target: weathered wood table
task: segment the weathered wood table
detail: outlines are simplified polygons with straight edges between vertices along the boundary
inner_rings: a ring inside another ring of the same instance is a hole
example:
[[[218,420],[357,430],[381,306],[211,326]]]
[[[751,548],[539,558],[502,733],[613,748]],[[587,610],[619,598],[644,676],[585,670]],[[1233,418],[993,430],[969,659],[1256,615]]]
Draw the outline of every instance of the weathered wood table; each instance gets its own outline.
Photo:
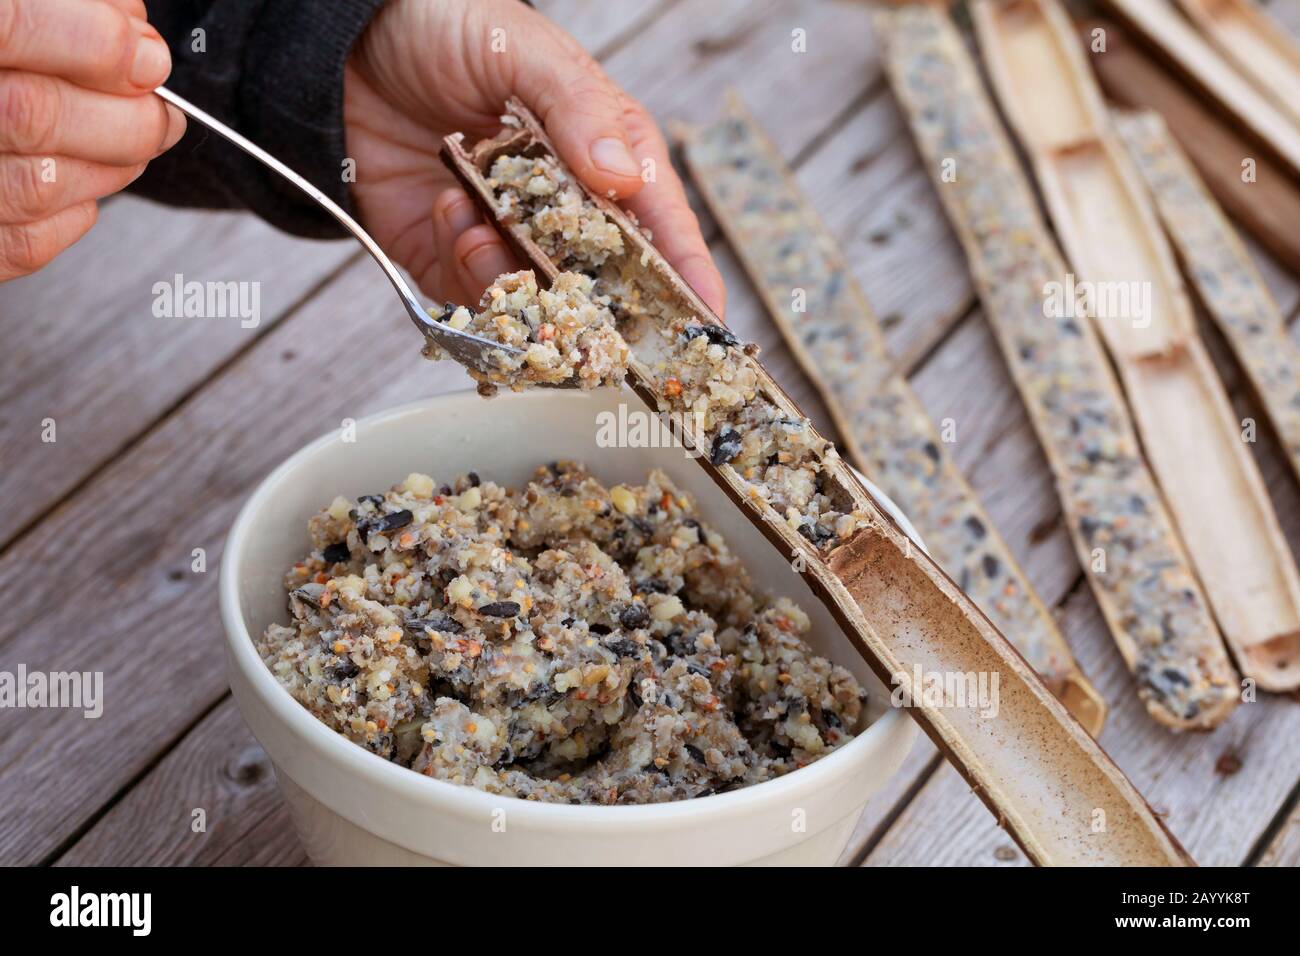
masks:
[[[227,529],[250,489],[284,456],[347,419],[469,383],[457,369],[424,363],[380,271],[351,243],[314,243],[283,237],[250,216],[176,211],[119,196],[107,202],[94,232],[41,274],[0,287],[5,344],[0,361],[0,670],[104,672],[104,715],[93,721],[72,710],[0,709],[0,863],[305,864],[263,751],[243,725],[227,690],[215,575]],[[1073,651],[1112,707],[1101,741],[1202,864],[1300,864],[1300,706],[1292,699],[1262,696],[1210,735],[1172,735],[1148,719],[1076,564],[1045,461],[977,304],[958,249],[881,73],[868,6],[849,0],[546,0],[537,4],[572,31],[661,119],[710,120],[729,86],[757,111],[830,225],[888,330],[889,343],[933,417],[957,422],[956,456],[1043,597],[1057,611]],[[868,806],[845,863],[1025,865],[1024,857],[923,738],[895,780]],[[179,273],[190,279],[260,282],[262,320],[254,329],[229,319],[156,319],[153,286]],[[763,347],[768,367],[829,435],[829,422],[711,223],[705,223],[730,289],[729,322]],[[1293,548],[1300,545],[1300,495],[1268,435],[1254,445]],[[1300,314],[1300,281],[1260,254],[1259,261],[1294,329]],[[1258,417],[1234,367],[1221,362],[1243,416]],[[1300,1],[1272,0],[1275,14],[1300,30]],[[794,29],[806,30],[807,52],[792,52]],[[191,827],[196,809],[205,811],[205,833]],[[195,572],[195,549],[202,549],[207,570]],[[41,440],[52,418],[56,441]]]

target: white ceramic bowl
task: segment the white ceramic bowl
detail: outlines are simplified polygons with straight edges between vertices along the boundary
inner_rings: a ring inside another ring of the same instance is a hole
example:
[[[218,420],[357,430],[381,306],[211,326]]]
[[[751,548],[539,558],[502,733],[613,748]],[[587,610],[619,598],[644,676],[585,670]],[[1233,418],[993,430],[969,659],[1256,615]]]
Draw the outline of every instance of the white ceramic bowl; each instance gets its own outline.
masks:
[[[252,494],[229,533],[221,566],[220,596],[233,694],[244,718],[268,754],[306,850],[317,864],[664,864],[832,864],[842,851],[867,800],[897,770],[914,740],[914,725],[902,710],[887,707],[888,696],[802,580],[681,448],[599,448],[597,414],[646,408],[633,393],[544,391],[504,395],[487,402],[470,391],[415,403],[361,420],[350,443],[337,432],[313,442],[280,465]],[[673,803],[643,806],[571,806],[516,800],[424,777],[370,753],[327,728],[290,697],[264,666],[251,642],[269,623],[289,621],[281,579],[285,570],[309,549],[306,520],[339,493],[352,497],[383,490],[416,470],[442,481],[471,470],[507,486],[525,482],[539,464],[562,458],[582,460],[605,482],[641,482],[652,467],[661,467],[699,500],[702,514],[744,560],[761,589],[794,598],[813,618],[811,641],[818,651],[852,670],[868,689],[871,724],[848,745],[788,776],[736,791]],[[914,540],[915,532],[895,506],[873,487],[873,494]]]

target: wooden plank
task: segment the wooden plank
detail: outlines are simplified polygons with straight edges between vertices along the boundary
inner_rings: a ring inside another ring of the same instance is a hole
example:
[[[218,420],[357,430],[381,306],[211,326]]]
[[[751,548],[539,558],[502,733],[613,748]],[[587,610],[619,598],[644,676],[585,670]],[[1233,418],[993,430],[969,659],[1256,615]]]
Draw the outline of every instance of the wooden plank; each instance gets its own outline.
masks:
[[[617,3],[611,3],[606,0],[535,0],[533,6],[563,28],[595,56],[600,57],[607,54],[611,45],[621,43],[629,33],[642,29],[648,20],[662,13],[663,8],[671,4],[660,0],[621,0]]]
[[[1296,3],[1295,0],[1265,0],[1263,11],[1266,17],[1294,38],[1300,39],[1300,3]]]
[[[243,840],[228,847],[216,860],[214,866],[310,866],[311,862],[296,834],[287,805],[281,803],[250,830]]]
[[[224,537],[241,501],[272,466],[310,439],[354,418],[418,397],[469,385],[459,368],[430,365],[418,355],[420,343],[407,322],[374,304],[388,301],[393,293],[368,259],[351,266],[289,321],[276,327],[213,382],[185,402],[71,500],[44,519],[38,533],[20,538],[0,559],[0,597],[8,608],[0,640],[0,669],[103,671],[105,714],[95,721],[68,710],[7,710],[0,746],[0,773],[6,794],[24,797],[0,801],[0,858],[10,863],[32,863],[46,858],[159,753],[171,747],[187,725],[226,692],[215,583]],[[50,566],[62,567],[60,588],[76,600],[50,603]],[[190,572],[194,548],[205,549],[206,573]],[[77,768],[78,786],[66,784],[70,767]]]
[[[871,50],[871,11],[863,4],[827,4],[816,0],[682,0],[657,17],[633,42],[615,52],[604,64],[608,73],[662,120],[672,117],[695,122],[707,119],[727,88],[735,87],[747,102],[764,104],[766,122],[779,136],[784,156],[789,162],[824,131],[837,110],[845,109],[880,79],[879,65]],[[794,52],[802,36],[807,52]]]
[[[1056,0],[1024,0],[1013,7],[982,0],[973,7],[976,31],[998,98],[1027,152],[1057,231],[1080,281],[1104,288],[1141,290],[1144,306],[1091,317],[1115,363],[1149,460],[1229,646],[1242,672],[1270,691],[1300,688],[1300,575],[1284,540],[1264,484],[1198,332],[1192,307],[1151,201],[1113,133],[1098,90],[1078,48],[1068,16]]]
[[[1151,109],[1161,114],[1225,210],[1293,271],[1300,272],[1300,237],[1293,224],[1300,220],[1300,188],[1293,183],[1285,168],[1205,103],[1204,99],[1158,62],[1138,40],[1115,21],[1091,20],[1081,26],[1084,47],[1101,85],[1112,100],[1131,108]],[[1093,30],[1105,30],[1106,51],[1093,53],[1090,44]],[[1245,161],[1254,162],[1251,178],[1246,178]]]
[[[41,272],[0,286],[0,316],[15,329],[0,357],[0,469],[0,546],[125,446],[171,405],[273,325],[287,308],[358,252],[355,244],[311,242],[288,237],[245,215],[174,210],[131,197],[122,197],[108,206],[95,230]],[[157,318],[153,313],[155,282],[172,283],[177,273],[189,281],[255,282],[261,311],[258,327],[242,328],[241,318]],[[42,441],[45,420],[53,419],[55,442]]]
[[[232,862],[224,856],[235,847],[262,853],[261,839],[254,839],[254,831],[263,819],[277,812],[282,803],[270,761],[247,729],[232,699],[227,697],[80,838],[74,847],[57,861],[58,866],[156,865],[206,865]]]

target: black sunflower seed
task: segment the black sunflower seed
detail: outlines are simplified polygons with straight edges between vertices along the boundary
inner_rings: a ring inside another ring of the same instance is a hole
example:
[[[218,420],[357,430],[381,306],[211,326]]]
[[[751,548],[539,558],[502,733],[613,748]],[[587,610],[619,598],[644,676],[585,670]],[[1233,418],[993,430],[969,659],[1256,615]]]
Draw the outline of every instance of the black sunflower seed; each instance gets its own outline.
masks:
[[[686,635],[680,628],[675,628],[666,636],[666,643],[673,653],[683,657],[694,653],[696,649],[695,636]]]
[[[633,602],[626,607],[620,616],[620,622],[624,628],[636,629],[645,627],[649,622],[650,618],[648,609],[642,604]]]
[[[403,509],[396,512],[386,515],[379,520],[376,530],[384,533],[404,527],[410,524],[413,520],[413,513],[408,509]]]
[[[689,341],[701,335],[705,336],[711,344],[716,344],[731,347],[737,346],[741,343],[730,330],[720,325],[706,324],[686,328],[683,332],[684,337]]]
[[[413,520],[413,513],[408,509],[403,509],[398,511],[358,523],[357,530],[363,541],[368,541],[369,536],[373,533],[387,533],[409,525]]]
[[[798,532],[815,545],[820,545],[834,537],[834,532],[824,526],[820,523],[806,522],[799,526]]]
[[[642,649],[636,642],[626,638],[617,638],[614,640],[607,642],[605,646],[616,655],[621,658],[635,657],[639,657]]]
[[[691,744],[684,744],[684,748],[691,757],[699,763],[705,763],[705,755],[701,749]]]
[[[520,603],[506,600],[489,603],[477,608],[478,613],[487,616],[502,618],[510,618],[518,615],[520,611]]]
[[[446,615],[436,614],[426,618],[409,620],[405,622],[405,628],[417,636],[423,636],[426,628],[439,632],[450,633],[459,633],[463,631],[463,625],[452,617]]]
[[[733,460],[740,452],[743,446],[743,439],[739,432],[729,426],[723,426],[713,440],[710,452],[710,462],[715,466],[719,466]]]
[[[350,558],[350,551],[345,540],[327,546],[322,552],[322,557],[325,562],[333,564],[334,563],[347,562]]]

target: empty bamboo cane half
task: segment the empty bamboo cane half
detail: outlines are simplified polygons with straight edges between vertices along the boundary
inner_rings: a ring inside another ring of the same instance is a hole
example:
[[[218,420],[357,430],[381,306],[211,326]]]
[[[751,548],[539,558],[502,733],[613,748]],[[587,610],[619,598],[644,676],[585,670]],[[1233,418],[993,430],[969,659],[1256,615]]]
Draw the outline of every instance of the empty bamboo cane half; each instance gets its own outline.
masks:
[[[973,10],[978,38],[998,97],[1029,156],[1059,235],[1081,282],[1089,283],[1094,311],[1110,312],[1093,318],[1117,367],[1145,449],[1225,637],[1243,673],[1267,690],[1284,691],[1300,687],[1300,578],[1253,457],[1243,440],[1242,430],[1196,328],[1193,311],[1157,217],[1131,163],[1109,129],[1109,117],[1075,39],[1072,24],[1057,0],[976,0]],[[1104,306],[1110,293],[1127,293],[1130,308],[1108,308]]]
[[[1068,272],[961,34],[942,11],[928,6],[909,6],[879,17],[887,74],[965,254],[985,312],[1055,477],[1066,523],[1084,572],[1115,641],[1136,680],[1138,693],[1153,718],[1172,729],[1211,729],[1223,721],[1236,705],[1238,679],[1169,513],[1144,460],[1126,404],[1095,329],[1075,313],[1045,315],[1047,290],[1064,285]]]
[[[1295,98],[1300,95],[1300,46],[1250,0],[1177,0],[1179,7],[1222,56],[1230,62],[1279,108],[1289,115],[1293,123],[1300,124],[1300,105]]]
[[[1117,115],[1116,128],[1152,196],[1167,233],[1202,304],[1223,333],[1247,375],[1283,445],[1295,475],[1300,479],[1300,349],[1290,336],[1283,317],[1245,246],[1156,113],[1144,112]]]
[[[836,617],[855,648],[887,684],[898,683],[911,698],[913,716],[953,762],[1033,862],[1041,864],[1187,864],[1192,862],[1131,784],[1034,675],[1026,663],[935,564],[919,552],[873,502],[847,466],[830,450],[821,461],[820,481],[838,509],[853,516],[854,529],[823,547],[799,532],[767,503],[762,491],[728,464],[713,465],[711,451],[696,460],[802,574]],[[598,271],[597,290],[617,293],[611,302],[634,353],[628,381],[651,408],[665,409],[676,433],[692,448],[717,451],[724,432],[705,433],[692,417],[674,406],[672,364],[683,339],[726,343],[737,372],[758,382],[755,398],[794,423],[807,421],[746,349],[740,350],[718,320],[615,204],[584,189],[564,166],[539,124],[521,103],[511,101],[503,133],[469,147],[459,133],[445,140],[444,159],[503,233],[543,277],[552,278],[561,270],[562,249],[554,259],[541,248],[518,207],[500,200],[489,177],[495,161],[502,156],[526,157],[550,165],[578,190],[583,208],[616,226],[623,243]],[[982,718],[976,709],[927,701],[915,674],[985,673],[1000,683],[998,715]],[[1102,833],[1093,825],[1100,814],[1107,823]]]
[[[737,253],[772,318],[824,400],[850,454],[861,469],[897,503],[924,535],[928,551],[1022,654],[1044,682],[1095,738],[1100,731],[1106,711],[1104,700],[1081,673],[1050,612],[1039,599],[1014,556],[948,452],[941,435],[889,355],[876,316],[843,261],[836,244],[756,120],[732,95],[721,118],[705,127],[679,128],[686,163],[712,214]]]
[[[1235,69],[1202,34],[1177,12],[1168,0],[1104,0],[1105,4],[1134,31],[1142,35],[1189,80],[1274,152],[1287,167],[1292,177],[1300,178],[1300,129],[1291,116]]]
[[[1109,99],[1132,109],[1149,109],[1158,112],[1197,167],[1213,194],[1235,221],[1251,232],[1269,251],[1296,272],[1300,271],[1300,186],[1288,173],[1285,165],[1257,147],[1237,125],[1197,91],[1180,82],[1172,72],[1160,64],[1118,22],[1092,20],[1082,24],[1083,42],[1094,71]],[[1105,37],[1104,51],[1093,48],[1097,37]]]

